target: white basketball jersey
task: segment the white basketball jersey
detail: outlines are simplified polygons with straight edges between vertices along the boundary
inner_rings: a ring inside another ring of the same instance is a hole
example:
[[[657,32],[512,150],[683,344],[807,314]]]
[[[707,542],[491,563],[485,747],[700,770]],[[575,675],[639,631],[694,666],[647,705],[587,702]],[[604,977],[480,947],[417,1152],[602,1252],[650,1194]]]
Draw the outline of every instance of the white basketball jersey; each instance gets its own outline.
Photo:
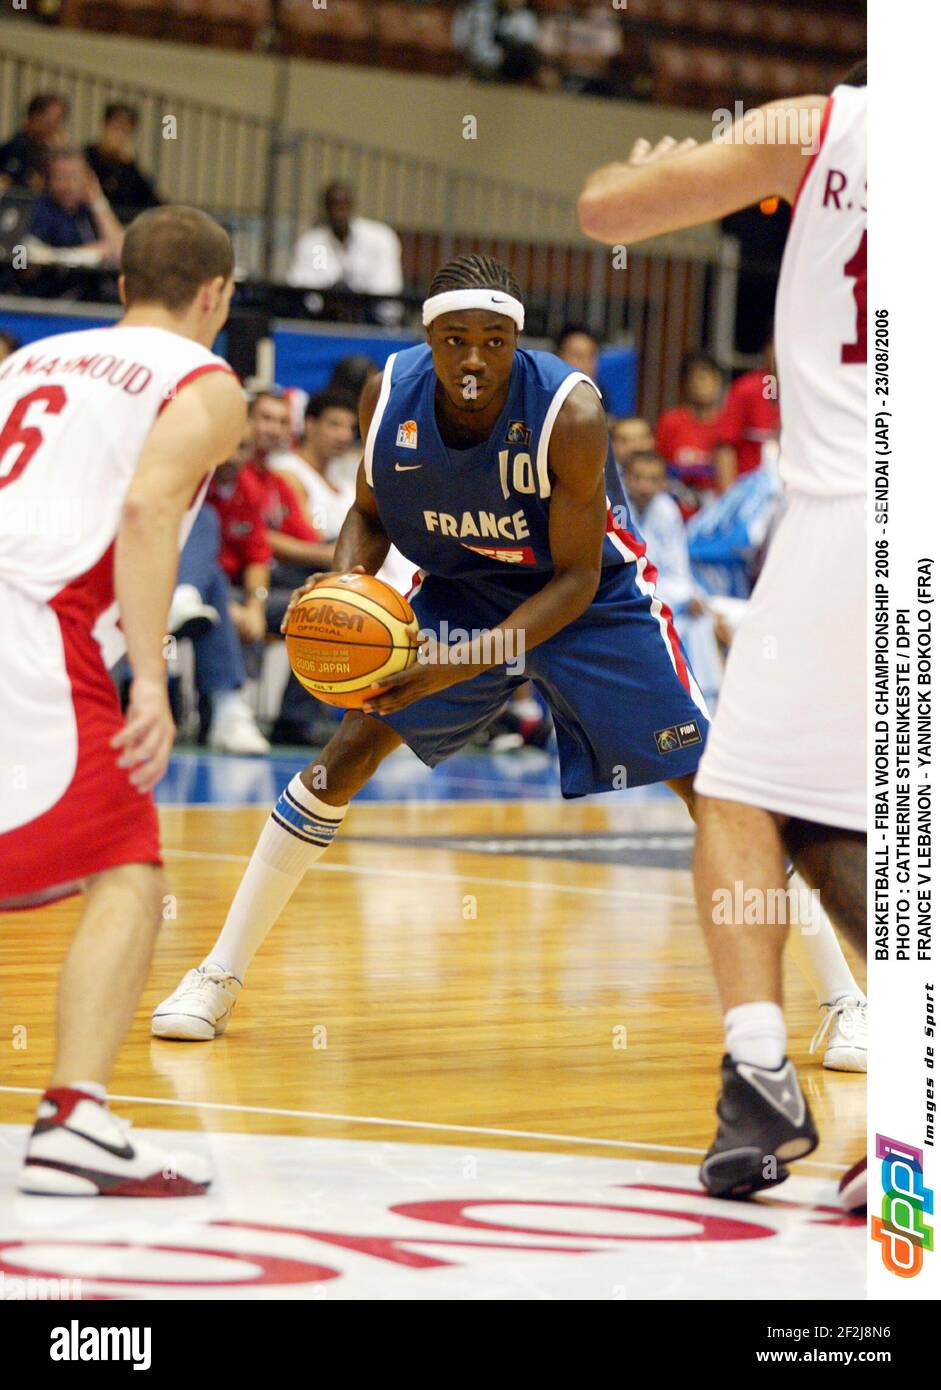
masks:
[[[806,172],[796,198],[778,286],[775,322],[775,346],[782,422],[780,472],[787,488],[805,493],[832,496],[866,493],[867,345],[866,293],[867,289],[866,202],[867,157],[867,89],[838,86],[830,98],[823,117],[820,148]]]
[[[77,586],[104,560],[94,582],[96,614],[114,598],[110,566],[105,559],[116,536],[123,502],[147,436],[160,411],[180,386],[205,371],[231,368],[202,345],[160,328],[116,326],[55,335],[21,348],[0,365],[0,580],[39,602],[48,602],[69,585]],[[208,484],[208,475],[184,520],[182,543]]]

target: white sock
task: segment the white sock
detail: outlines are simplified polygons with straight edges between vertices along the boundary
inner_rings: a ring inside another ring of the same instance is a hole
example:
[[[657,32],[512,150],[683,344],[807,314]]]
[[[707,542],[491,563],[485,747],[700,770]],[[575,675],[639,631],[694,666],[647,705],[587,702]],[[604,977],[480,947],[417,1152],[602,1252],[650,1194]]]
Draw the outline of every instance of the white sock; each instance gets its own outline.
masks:
[[[745,1062],[772,1070],[778,1069],[784,1060],[787,1037],[784,1015],[780,1006],[769,1001],[742,1004],[729,1010],[724,1016],[726,1052],[737,1062]]]
[[[242,693],[241,689],[214,691],[211,698],[212,708],[212,718],[214,722],[229,715],[242,704]]]
[[[348,809],[347,805],[336,807],[327,804],[306,788],[297,774],[279,798],[262,832],[228,913],[223,929],[202,965],[214,964],[241,980],[258,949],[286,905],[305,871],[319,859],[331,843]]]
[[[819,931],[804,935],[799,924],[793,925],[788,933],[788,947],[803,976],[816,996],[818,1006],[835,1003],[838,999],[851,996],[864,1001],[865,995],[856,982],[833,926],[826,914],[820,909]]]

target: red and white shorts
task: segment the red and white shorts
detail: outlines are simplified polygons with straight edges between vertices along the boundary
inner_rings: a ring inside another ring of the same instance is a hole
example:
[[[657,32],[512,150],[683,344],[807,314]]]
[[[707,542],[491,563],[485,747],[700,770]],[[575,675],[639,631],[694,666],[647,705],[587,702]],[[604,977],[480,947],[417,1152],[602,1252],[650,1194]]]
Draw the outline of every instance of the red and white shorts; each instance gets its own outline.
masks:
[[[719,694],[718,708],[695,781],[695,790],[702,795],[747,804],[786,816],[857,831],[867,829],[866,690],[866,513],[864,496],[821,497],[792,493],[745,614],[736,633]]]
[[[108,745],[123,723],[117,694],[110,678],[85,605],[57,599],[45,605],[0,582],[0,828],[0,908],[37,906],[78,891],[83,878],[126,863],[161,863],[157,817],[152,795],[138,793],[117,763],[118,753]]]

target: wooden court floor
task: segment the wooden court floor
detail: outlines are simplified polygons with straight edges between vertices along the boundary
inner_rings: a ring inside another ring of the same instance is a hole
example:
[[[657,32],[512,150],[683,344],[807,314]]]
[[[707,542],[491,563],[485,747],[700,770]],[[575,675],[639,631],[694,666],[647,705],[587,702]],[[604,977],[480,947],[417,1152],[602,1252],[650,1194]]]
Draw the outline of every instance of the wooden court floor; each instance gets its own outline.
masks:
[[[679,803],[565,803],[540,801],[354,805],[338,843],[304,881],[256,960],[227,1034],[210,1045],[151,1040],[148,1012],[211,945],[266,813],[262,808],[186,807],[161,812],[169,898],[147,990],[110,1087],[117,1109],[141,1126],[534,1149],[693,1162],[711,1139],[721,1043],[718,1011],[694,912],[689,871],[415,845],[416,837],[569,836],[616,830],[683,831],[689,826]],[[5,1123],[27,1123],[51,1065],[55,982],[78,908],[76,900],[34,912],[0,916],[0,1111]],[[815,1157],[794,1170],[834,1179],[865,1147],[865,1077],[827,1072],[806,1051],[817,1021],[815,1000],[790,964],[786,1008],[794,1057],[823,1137]]]

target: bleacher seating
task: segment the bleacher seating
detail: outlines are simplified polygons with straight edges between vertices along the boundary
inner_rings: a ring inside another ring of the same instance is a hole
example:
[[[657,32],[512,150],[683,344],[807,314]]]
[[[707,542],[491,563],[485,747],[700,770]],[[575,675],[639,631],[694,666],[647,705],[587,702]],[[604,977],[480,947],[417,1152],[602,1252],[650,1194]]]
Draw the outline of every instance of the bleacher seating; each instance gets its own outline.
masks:
[[[757,3],[753,0],[623,0],[613,12],[621,31],[621,52],[600,58],[609,78],[599,89],[684,106],[727,105],[735,96],[754,101],[811,89],[826,90],[866,47],[864,5],[857,0],[833,0],[823,12],[809,0]],[[62,0],[61,21],[65,25],[239,49],[272,49],[311,59],[377,65],[404,71],[449,74],[462,70],[465,61],[452,42],[452,21],[460,0],[329,0],[322,5],[309,0]],[[578,71],[586,17],[596,10],[613,13],[606,0],[529,0],[546,22],[547,59],[565,74]]]

